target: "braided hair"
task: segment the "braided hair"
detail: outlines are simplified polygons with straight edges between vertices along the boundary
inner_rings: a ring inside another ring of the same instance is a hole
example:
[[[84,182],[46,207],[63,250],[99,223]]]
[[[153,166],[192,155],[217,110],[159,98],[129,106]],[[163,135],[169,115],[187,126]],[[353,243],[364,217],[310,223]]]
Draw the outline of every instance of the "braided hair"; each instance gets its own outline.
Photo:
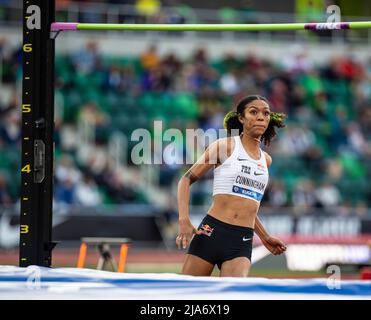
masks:
[[[258,95],[249,95],[241,100],[237,105],[236,110],[238,111],[232,111],[228,112],[224,118],[223,123],[224,128],[225,128],[230,136],[232,130],[238,129],[240,135],[243,131],[243,126],[237,117],[242,116],[248,104],[255,100],[261,100],[269,103],[265,97]],[[261,140],[264,144],[268,146],[273,138],[277,135],[276,128],[282,128],[286,126],[284,122],[287,117],[287,115],[283,113],[270,112],[270,121],[268,127],[262,136]]]

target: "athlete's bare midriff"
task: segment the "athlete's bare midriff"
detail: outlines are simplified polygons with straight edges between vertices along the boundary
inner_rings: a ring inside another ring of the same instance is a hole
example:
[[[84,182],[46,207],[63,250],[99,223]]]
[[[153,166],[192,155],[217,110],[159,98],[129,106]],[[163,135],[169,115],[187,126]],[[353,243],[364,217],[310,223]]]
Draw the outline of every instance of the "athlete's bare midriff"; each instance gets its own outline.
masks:
[[[212,204],[207,213],[217,219],[224,222],[229,224],[247,227],[254,228],[255,223],[255,219],[260,206],[260,203],[253,200],[243,198],[238,196],[218,194],[220,195],[214,195]]]

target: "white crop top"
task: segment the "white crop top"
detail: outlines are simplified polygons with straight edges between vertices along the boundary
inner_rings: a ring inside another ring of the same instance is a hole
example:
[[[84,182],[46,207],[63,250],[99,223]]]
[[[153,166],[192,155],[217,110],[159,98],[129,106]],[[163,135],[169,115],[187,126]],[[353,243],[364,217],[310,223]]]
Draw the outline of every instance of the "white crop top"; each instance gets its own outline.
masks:
[[[217,194],[225,194],[238,196],[254,200],[258,202],[262,200],[268,182],[269,176],[264,152],[260,148],[260,153],[261,155],[259,160],[252,159],[245,150],[241,141],[240,136],[234,136],[235,146],[231,155],[220,165],[214,169],[213,192],[213,196]]]

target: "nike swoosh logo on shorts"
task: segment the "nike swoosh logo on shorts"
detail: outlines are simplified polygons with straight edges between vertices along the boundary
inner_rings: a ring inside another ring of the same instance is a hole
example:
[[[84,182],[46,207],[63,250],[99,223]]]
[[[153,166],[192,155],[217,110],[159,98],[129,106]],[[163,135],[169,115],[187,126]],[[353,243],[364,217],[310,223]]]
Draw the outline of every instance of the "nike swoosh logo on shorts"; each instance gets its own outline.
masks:
[[[254,171],[254,175],[257,176],[263,175],[265,173],[258,173]]]
[[[242,239],[244,242],[252,239],[253,238],[247,238],[243,237]]]

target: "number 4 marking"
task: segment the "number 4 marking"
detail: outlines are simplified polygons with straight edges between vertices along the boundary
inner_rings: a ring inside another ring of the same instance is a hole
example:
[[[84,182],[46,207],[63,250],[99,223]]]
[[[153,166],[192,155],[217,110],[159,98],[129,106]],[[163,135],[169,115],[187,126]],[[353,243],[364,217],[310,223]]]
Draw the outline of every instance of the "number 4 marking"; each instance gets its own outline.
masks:
[[[26,165],[21,169],[21,173],[22,172],[30,173],[31,171],[29,163],[28,165]]]

